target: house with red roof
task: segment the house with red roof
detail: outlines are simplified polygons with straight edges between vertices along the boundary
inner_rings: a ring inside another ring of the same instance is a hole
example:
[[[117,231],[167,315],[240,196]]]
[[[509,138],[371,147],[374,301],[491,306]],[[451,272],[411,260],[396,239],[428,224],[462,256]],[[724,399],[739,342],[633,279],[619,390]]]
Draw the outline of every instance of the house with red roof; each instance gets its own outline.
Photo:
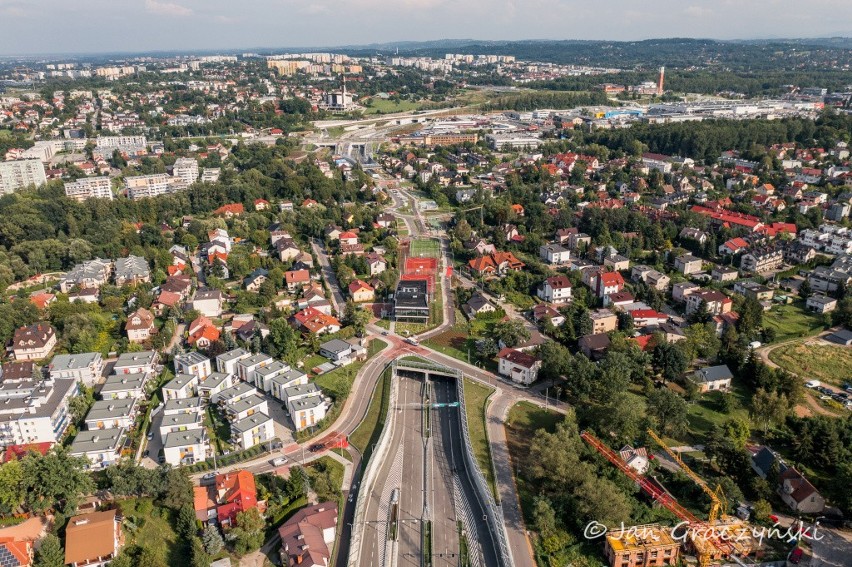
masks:
[[[326,567],[330,562],[332,549],[334,544],[338,522],[338,505],[330,501],[302,508],[290,518],[278,529],[281,541],[281,557],[283,565],[292,566],[297,565],[301,567]]]
[[[35,293],[30,296],[30,300],[39,310],[43,310],[56,300],[56,296],[53,294],[45,292],[40,293]]]
[[[357,303],[373,301],[375,298],[374,288],[362,280],[358,279],[349,284],[348,289],[353,301]]]
[[[200,348],[207,348],[214,342],[220,338],[221,332],[213,323],[210,319],[202,315],[200,316],[191,323],[188,330],[189,335],[187,341],[191,345]]]
[[[253,473],[243,470],[216,475],[215,483],[209,486],[202,486],[194,487],[194,506],[197,520],[207,523],[214,519],[221,525],[233,525],[238,514],[257,507],[262,513],[265,509],[265,501],[258,502],[256,485]]]
[[[510,252],[495,252],[495,253],[478,257],[473,259],[468,262],[468,266],[475,275],[479,276],[500,275],[504,275],[512,270],[520,270],[524,268],[525,264],[519,260]]]
[[[257,199],[255,200],[254,201],[254,207],[256,211],[260,211],[267,210],[270,206],[270,202],[264,199]]]
[[[292,270],[285,272],[285,283],[288,291],[292,292],[301,286],[310,283],[311,279],[309,270],[301,269],[303,270]]]
[[[650,326],[662,325],[668,321],[668,316],[664,313],[658,312],[652,309],[636,309],[628,312],[633,320],[635,326],[640,328]]]
[[[226,204],[212,212],[213,214],[219,216],[223,216],[227,218],[231,218],[243,214],[245,211],[244,205],[240,203],[234,203],[230,204]]]
[[[503,348],[498,354],[498,374],[511,378],[514,382],[526,385],[532,384],[536,379],[542,364],[541,360],[525,352],[511,348]]]
[[[621,292],[623,290],[625,282],[622,276],[619,272],[602,272],[595,279],[596,284],[595,289],[596,295],[601,298],[605,297],[612,294]]]
[[[717,226],[721,226],[726,228],[734,226],[746,229],[753,232],[758,230],[762,225],[761,220],[757,217],[720,208],[716,209],[698,205],[691,207],[691,211],[710,217]]]
[[[341,246],[346,245],[355,245],[359,243],[357,234],[351,231],[347,231],[340,233],[338,238]]]
[[[294,315],[293,320],[295,326],[304,332],[319,335],[319,334],[334,333],[340,330],[342,324],[334,317],[326,314],[312,307],[307,307]]]
[[[749,243],[742,238],[737,237],[729,240],[719,246],[718,251],[719,255],[736,255],[745,251],[750,247]]]

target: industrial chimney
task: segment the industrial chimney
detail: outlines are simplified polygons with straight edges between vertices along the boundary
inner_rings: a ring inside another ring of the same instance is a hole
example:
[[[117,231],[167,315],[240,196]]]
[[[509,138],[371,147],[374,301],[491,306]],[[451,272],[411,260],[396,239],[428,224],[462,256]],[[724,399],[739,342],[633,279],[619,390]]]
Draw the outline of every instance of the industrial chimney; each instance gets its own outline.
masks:
[[[663,65],[660,69],[659,79],[658,83],[657,94],[658,96],[662,96],[664,92],[664,76],[665,68]]]

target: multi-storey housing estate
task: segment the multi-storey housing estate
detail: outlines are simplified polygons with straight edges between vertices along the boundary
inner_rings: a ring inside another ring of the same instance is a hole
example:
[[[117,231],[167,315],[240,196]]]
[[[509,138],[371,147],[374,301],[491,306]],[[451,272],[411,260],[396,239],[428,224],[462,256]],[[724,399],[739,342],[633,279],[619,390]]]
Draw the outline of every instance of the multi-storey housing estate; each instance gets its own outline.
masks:
[[[742,257],[740,267],[743,272],[762,273],[776,269],[782,265],[784,261],[784,252],[782,247],[769,247],[767,248],[755,249],[747,251]]]
[[[0,162],[0,194],[10,194],[19,189],[27,187],[31,185],[40,186],[47,182],[44,165],[41,160],[35,159],[22,160]]]
[[[847,227],[836,225],[824,225],[819,226],[819,230],[807,229],[801,231],[798,236],[798,241],[809,247],[832,254],[852,254],[852,231]]]
[[[149,174],[151,175],[131,176],[125,178],[125,188],[127,191],[127,196],[132,200],[136,200],[149,197],[154,197],[175,192],[187,188],[182,180],[176,179],[171,177],[166,174]]]
[[[110,178],[106,176],[101,176],[97,177],[80,179],[72,182],[64,182],[65,195],[77,201],[84,201],[90,198],[103,198],[113,200],[113,195]]]
[[[56,443],[62,438],[71,422],[71,418],[68,406],[69,399],[79,394],[79,387],[77,381],[70,379],[50,379],[44,380],[37,376],[35,369],[31,362],[5,364],[3,370],[3,380],[0,384],[0,445],[4,446],[38,443]]]
[[[173,177],[180,179],[189,186],[198,180],[199,171],[198,162],[193,158],[178,158],[175,162],[173,168]]]

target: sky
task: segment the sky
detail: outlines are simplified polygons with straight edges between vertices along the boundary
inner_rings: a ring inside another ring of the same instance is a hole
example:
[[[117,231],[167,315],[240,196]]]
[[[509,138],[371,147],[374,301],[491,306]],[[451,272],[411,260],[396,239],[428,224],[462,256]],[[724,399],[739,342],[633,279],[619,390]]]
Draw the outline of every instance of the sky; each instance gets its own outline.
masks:
[[[582,39],[631,40],[670,37],[693,37],[723,39],[747,39],[845,36],[852,35],[852,0],[645,0],[417,0],[0,0],[0,54],[83,53],[236,49],[287,47],[324,47],[376,43],[446,39],[514,40],[521,39]]]

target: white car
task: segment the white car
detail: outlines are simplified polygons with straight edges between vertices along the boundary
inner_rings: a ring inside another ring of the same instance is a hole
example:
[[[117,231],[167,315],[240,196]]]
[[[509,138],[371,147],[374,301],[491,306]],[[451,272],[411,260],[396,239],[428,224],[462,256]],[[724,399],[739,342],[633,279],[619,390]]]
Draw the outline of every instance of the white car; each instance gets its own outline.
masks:
[[[807,382],[806,381],[805,387],[810,388],[816,388],[820,386],[821,385],[820,381],[816,380],[812,380]]]
[[[283,457],[277,457],[271,460],[270,463],[273,466],[278,467],[284,465],[287,461],[286,457],[281,456]]]

